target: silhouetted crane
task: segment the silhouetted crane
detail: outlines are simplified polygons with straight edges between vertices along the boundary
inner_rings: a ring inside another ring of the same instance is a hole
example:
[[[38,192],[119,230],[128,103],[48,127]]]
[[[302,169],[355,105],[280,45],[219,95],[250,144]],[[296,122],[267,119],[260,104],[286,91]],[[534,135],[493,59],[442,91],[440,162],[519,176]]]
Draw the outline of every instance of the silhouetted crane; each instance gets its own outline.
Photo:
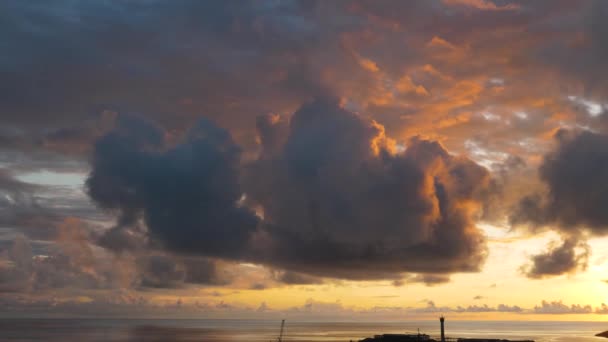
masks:
[[[279,336],[277,340],[278,342],[282,342],[283,334],[284,334],[284,330],[285,320],[283,319],[281,324]]]

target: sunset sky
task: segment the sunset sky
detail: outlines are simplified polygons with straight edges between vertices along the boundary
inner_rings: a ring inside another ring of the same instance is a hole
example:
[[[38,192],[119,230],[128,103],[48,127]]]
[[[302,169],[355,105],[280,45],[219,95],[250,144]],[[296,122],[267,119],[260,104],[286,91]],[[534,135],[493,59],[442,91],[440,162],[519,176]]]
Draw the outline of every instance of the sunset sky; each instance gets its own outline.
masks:
[[[442,313],[452,319],[531,320],[608,320],[608,19],[608,1],[421,0],[251,1],[5,1],[0,4],[0,317],[49,316],[261,318],[368,320],[434,319]]]

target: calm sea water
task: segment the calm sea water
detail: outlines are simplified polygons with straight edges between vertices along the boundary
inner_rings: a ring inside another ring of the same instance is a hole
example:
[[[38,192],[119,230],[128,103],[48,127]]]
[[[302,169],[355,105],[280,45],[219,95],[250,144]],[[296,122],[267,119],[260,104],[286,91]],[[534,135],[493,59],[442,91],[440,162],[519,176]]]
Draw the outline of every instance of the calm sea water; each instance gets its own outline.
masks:
[[[256,320],[206,320],[114,319],[1,319],[0,324],[0,341],[29,341],[68,342],[104,341],[137,342],[143,341],[154,342],[168,341],[185,342],[197,341],[216,342],[237,342],[241,341],[260,342],[276,341],[280,323],[276,321]],[[514,339],[531,339],[541,342],[563,342],[567,341],[596,342],[608,341],[608,340],[592,336],[608,329],[608,323],[596,322],[525,322],[503,321],[497,322],[475,321],[451,321],[446,323],[447,337],[480,337]],[[430,321],[379,323],[341,322],[297,322],[291,321],[286,324],[285,342],[321,341],[354,341],[380,333],[400,333],[421,331],[434,337],[438,332],[438,322]]]

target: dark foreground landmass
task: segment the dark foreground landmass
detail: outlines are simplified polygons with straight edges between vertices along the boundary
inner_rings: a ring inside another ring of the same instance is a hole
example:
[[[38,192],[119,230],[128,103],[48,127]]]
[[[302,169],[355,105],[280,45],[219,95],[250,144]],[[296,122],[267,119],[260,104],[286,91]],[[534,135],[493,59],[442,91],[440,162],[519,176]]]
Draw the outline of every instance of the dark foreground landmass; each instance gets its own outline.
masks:
[[[608,338],[608,331],[604,331],[604,332],[596,334],[595,336]]]

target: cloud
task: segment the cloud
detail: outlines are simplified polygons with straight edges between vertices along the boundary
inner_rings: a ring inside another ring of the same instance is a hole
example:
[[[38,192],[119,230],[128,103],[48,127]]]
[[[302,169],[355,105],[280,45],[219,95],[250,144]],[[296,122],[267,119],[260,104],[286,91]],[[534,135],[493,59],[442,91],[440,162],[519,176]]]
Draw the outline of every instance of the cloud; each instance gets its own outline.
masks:
[[[593,308],[589,305],[584,305],[574,304],[570,306],[562,303],[562,301],[553,301],[549,302],[543,300],[541,304],[534,307],[533,309],[534,313],[543,314],[584,314],[593,313]]]
[[[2,38],[8,52],[0,65],[2,75],[0,108],[7,123],[33,145],[40,140],[43,149],[72,153],[76,150],[87,151],[91,118],[105,111],[143,112],[173,129],[182,130],[203,113],[233,131],[236,139],[252,147],[254,131],[249,126],[257,114],[269,112],[281,113],[292,110],[305,100],[328,89],[360,106],[381,109],[377,115],[389,123],[387,131],[398,133],[404,125],[402,113],[409,113],[407,122],[427,120],[435,125],[434,119],[467,117],[460,110],[479,110],[494,99],[494,91],[458,96],[460,91],[469,88],[483,90],[479,85],[492,78],[506,79],[507,84],[518,82],[525,86],[527,81],[519,72],[526,66],[537,83],[546,81],[547,62],[537,65],[536,56],[526,51],[558,49],[557,53],[548,54],[557,66],[564,67],[571,54],[586,55],[588,49],[573,49],[567,45],[584,24],[587,6],[583,3],[565,4],[508,3],[482,0],[419,1],[409,4],[360,0],[351,2],[284,2],[262,1],[243,5],[232,2],[206,3],[187,1],[177,4],[60,3],[50,6],[20,2],[2,3],[3,12],[12,14],[2,23]],[[518,92],[504,87],[498,99],[509,105],[531,97],[528,86]],[[590,31],[600,48],[603,28],[601,16],[595,16]],[[454,47],[448,51],[426,46],[435,36]],[[408,80],[416,91],[397,92],[401,80]],[[372,73],[360,66],[360,60],[370,61],[378,71]],[[493,39],[481,39],[472,32],[487,31]],[[430,27],[427,18],[436,18],[437,25]],[[513,49],[503,49],[507,42],[518,45]],[[128,13],[141,13],[136,20]],[[390,48],[391,54],[381,53]]]
[[[460,6],[472,8],[479,10],[497,11],[506,10],[516,10],[521,7],[514,3],[509,3],[505,5],[499,6],[494,2],[487,0],[443,0],[443,3],[450,6]]]
[[[3,21],[0,37],[10,52],[1,60],[0,107],[7,126],[23,133],[24,144],[29,147],[83,153],[88,146],[81,144],[94,136],[88,133],[87,120],[106,110],[143,111],[157,119],[163,117],[163,113],[179,113],[180,120],[166,120],[177,130],[194,122],[201,110],[237,129],[243,122],[242,113],[252,119],[258,114],[268,111],[270,102],[283,109],[315,92],[322,68],[317,65],[325,55],[345,55],[338,45],[340,34],[357,24],[360,20],[343,20],[349,15],[335,11],[340,5],[302,5],[299,1],[278,4],[271,1],[243,5],[231,2],[207,3],[185,1],[180,4],[152,4],[60,3],[50,6],[14,2],[1,4],[2,12],[12,14]],[[333,12],[331,18],[316,14],[315,8],[321,6]],[[244,100],[249,103],[236,112],[228,107],[241,106]],[[142,14],[136,21],[129,13],[135,12]],[[74,18],[90,18],[85,22]]]
[[[145,249],[149,243],[145,229],[139,225],[138,225],[128,227],[122,226],[116,226],[105,230],[96,237],[96,243],[100,246],[104,248],[117,253],[141,251]]]
[[[312,298],[307,299],[303,304],[281,309],[272,307],[262,302],[256,306],[235,303],[212,297],[202,300],[185,297],[173,296],[161,301],[153,300],[145,293],[139,293],[127,290],[113,290],[101,294],[92,293],[87,296],[85,301],[67,297],[46,298],[35,300],[22,297],[0,297],[0,303],[5,308],[13,310],[18,309],[30,313],[35,313],[43,317],[49,314],[48,307],[53,307],[55,313],[85,317],[104,315],[126,315],[138,317],[190,317],[194,314],[198,317],[247,318],[280,319],[286,317],[293,319],[332,318],[372,320],[393,320],[402,317],[436,319],[437,314],[463,315],[468,317],[475,316],[481,317],[490,313],[527,315],[534,314],[607,314],[606,305],[602,304],[594,309],[589,305],[567,305],[559,301],[549,302],[545,301],[533,308],[524,308],[514,305],[500,304],[496,306],[483,305],[459,306],[438,306],[431,300],[423,307],[377,306],[366,308],[345,305],[339,301],[323,301]]]
[[[450,279],[449,275],[441,274],[419,274],[415,275],[409,276],[404,277],[403,282],[408,283],[422,283],[428,286],[434,286],[449,283]]]
[[[600,307],[596,308],[595,313],[600,314],[608,314],[608,305],[607,305],[604,303],[602,303]]]
[[[36,185],[20,181],[14,177],[11,171],[6,169],[0,169],[0,189],[4,192],[15,194],[20,194],[26,192],[30,192],[40,187],[36,186]]]
[[[473,224],[473,215],[480,210],[490,182],[489,171],[463,157],[452,157],[439,143],[413,138],[405,152],[397,154],[394,141],[386,136],[382,126],[340,107],[332,98],[320,98],[302,107],[291,118],[288,127],[275,117],[257,120],[263,150],[258,158],[241,169],[240,150],[228,133],[204,119],[180,141],[172,144],[166,139],[162,130],[135,117],[118,117],[116,128],[96,141],[91,173],[87,181],[88,194],[100,207],[118,213],[117,227],[106,232],[99,242],[115,250],[127,248],[140,219],[145,223],[149,237],[171,252],[236,260],[248,260],[308,275],[354,279],[393,278],[400,272],[424,272],[414,280],[432,284],[446,282],[448,273],[478,271],[486,255],[483,235]],[[248,207],[260,211],[261,221]]]
[[[485,259],[485,246],[481,233],[475,228],[471,214],[477,211],[489,182],[489,172],[465,157],[452,157],[439,143],[413,138],[404,153],[394,152],[394,141],[385,135],[383,127],[341,107],[333,99],[321,98],[302,106],[290,120],[288,137],[283,147],[272,147],[272,152],[264,153],[245,170],[244,185],[248,201],[263,212],[266,240],[264,262],[310,274],[357,279],[387,277],[390,273],[407,272],[449,273],[477,271]],[[268,146],[267,137],[270,130],[266,127],[260,137],[263,146]]]
[[[39,179],[51,179],[56,176],[59,178],[64,175],[51,172],[40,171],[32,173],[22,173],[16,170],[0,169],[0,224],[5,228],[8,235],[18,235],[23,234],[34,240],[43,241],[54,240],[58,232],[58,227],[69,217],[92,221],[100,221],[105,219],[88,200],[86,195],[80,190],[79,186],[46,184],[41,184]],[[65,177],[78,180],[77,175],[71,174]]]
[[[0,292],[20,292],[32,294],[43,294],[48,292],[65,290],[77,292],[83,290],[143,290],[147,288],[183,288],[190,284],[223,286],[229,284],[233,279],[232,275],[214,261],[201,257],[183,257],[164,254],[157,252],[140,250],[133,254],[129,253],[113,254],[97,246],[92,229],[87,223],[75,218],[66,218],[57,228],[57,235],[52,242],[41,247],[31,240],[21,235],[17,236],[0,256]]]
[[[137,257],[136,262],[139,271],[137,287],[144,288],[165,288],[172,289],[181,288],[189,284],[222,286],[227,285],[231,282],[232,278],[225,272],[212,260],[204,258],[189,257],[185,258],[170,255],[152,254]]]
[[[448,312],[461,313],[477,313],[500,312],[510,312],[521,313],[525,311],[525,310],[518,306],[512,306],[505,304],[500,304],[496,307],[488,306],[487,304],[481,305],[471,305],[466,307],[460,306],[453,307],[445,306],[437,307],[434,301],[429,300],[426,307],[418,308],[408,308],[408,311],[414,313],[444,313]]]
[[[139,259],[140,268],[142,269],[141,282],[141,286],[155,288],[174,288],[182,285],[185,278],[185,270],[177,265],[170,257],[159,255],[153,255]]]
[[[509,219],[515,225],[530,224],[533,230],[553,227],[565,234],[580,234],[581,230],[597,236],[608,234],[608,217],[603,204],[608,201],[608,186],[605,175],[608,170],[608,136],[602,133],[596,133],[588,131],[569,131],[561,130],[555,136],[557,146],[553,151],[545,155],[542,163],[539,168],[539,177],[546,187],[546,191],[533,193],[525,196],[521,199]],[[565,242],[554,257],[574,256],[570,252],[576,244],[570,239]],[[567,268],[573,268],[575,264],[571,262]]]
[[[547,113],[531,115],[524,125],[488,123],[479,130],[482,121],[470,119],[491,104],[502,103],[506,108],[499,116],[506,117],[513,107],[527,107],[539,97],[562,96],[553,92],[551,75],[559,74],[560,70],[547,69],[585,63],[565,63],[588,53],[588,49],[569,46],[580,31],[588,32],[595,46],[600,47],[603,28],[600,14],[587,29],[587,3],[557,4],[516,3],[479,0],[421,1],[409,4],[383,3],[362,0],[350,2],[282,2],[264,1],[238,6],[231,1],[209,4],[190,1],[174,4],[59,3],[52,7],[21,2],[1,4],[10,17],[3,21],[2,37],[8,52],[0,63],[2,96],[1,107],[8,130],[28,142],[29,147],[69,154],[82,153],[90,148],[88,142],[100,133],[92,123],[105,112],[142,112],[172,130],[181,131],[192,124],[202,113],[230,130],[245,149],[255,147],[252,123],[260,113],[289,113],[304,101],[327,90],[346,99],[356,108],[371,111],[393,136],[405,137],[414,133],[442,137],[450,149],[460,148],[465,138],[487,134],[496,138],[491,144],[503,151],[519,149],[512,141],[535,134],[539,127],[545,128]],[[378,71],[372,73],[359,66],[362,59],[371,62]],[[486,89],[482,85],[492,79],[502,79],[504,84]],[[449,49],[426,46],[435,39],[448,43]],[[532,51],[554,49],[547,57],[538,60]],[[488,32],[493,39],[481,39],[472,32]],[[529,87],[530,79],[550,86]],[[437,25],[430,27],[427,18],[436,18]],[[517,44],[513,49],[505,49],[506,43]],[[135,20],[128,12],[142,14]],[[444,129],[437,129],[440,123],[449,123]],[[597,5],[599,14],[605,6]]]
[[[220,286],[229,284],[231,282],[233,277],[226,272],[223,266],[213,260],[202,258],[182,258],[181,261],[183,263],[185,270],[185,277],[184,282],[192,284],[213,285]]]
[[[95,247],[90,238],[90,228],[81,220],[74,218],[65,218],[57,228],[57,235],[52,244],[43,254],[35,250],[32,241],[22,236],[15,238],[8,250],[8,265],[0,268],[0,291],[5,292],[25,292],[42,294],[57,289],[113,289],[130,287],[135,280],[137,274],[124,259],[114,257]]]
[[[466,306],[468,307],[461,307],[459,306],[452,311],[456,312],[502,312],[519,313],[525,311],[521,307],[517,306],[512,306],[504,304],[500,304],[495,307],[491,307],[486,304],[480,306],[476,305]]]
[[[516,305],[511,306],[509,305],[503,304],[499,304],[497,307],[497,311],[500,312],[523,312],[523,309],[520,307]]]
[[[576,237],[569,237],[564,239],[561,245],[556,245],[555,242],[551,243],[545,252],[532,256],[532,264],[523,266],[522,271],[528,278],[537,279],[545,277],[554,276],[586,269],[590,252],[590,247],[585,241],[581,241]]]
[[[479,313],[496,312],[509,313],[532,314],[592,314],[590,313],[604,314],[608,313],[606,310],[606,305],[602,303],[602,305],[594,309],[591,305],[585,305],[577,304],[567,305],[560,301],[549,301],[543,300],[540,305],[537,305],[532,308],[523,308],[517,305],[499,304],[497,306],[479,305],[448,307],[439,307],[432,301],[428,301],[427,306],[422,308],[409,308],[409,312],[427,313],[431,313],[435,312],[440,313],[450,312],[461,313]]]
[[[299,273],[290,271],[284,271],[280,272],[276,272],[275,277],[277,281],[290,285],[304,285],[319,284],[324,283],[322,279],[304,274]]]
[[[45,225],[54,227],[60,221],[60,217],[55,213],[41,205],[36,193],[44,189],[45,187],[21,181],[15,178],[12,173],[5,169],[0,169],[0,224],[10,227],[15,226],[22,228],[22,232],[30,232],[41,226]]]
[[[584,84],[586,94],[599,98],[608,85],[605,80],[608,72],[604,61],[608,54],[606,47],[606,35],[608,31],[608,26],[603,19],[608,12],[608,5],[601,1],[582,2],[582,6],[578,10],[579,15],[574,23],[580,29],[578,37],[573,35],[561,42],[555,42],[537,48],[538,61],[543,64],[553,65],[563,74],[567,74],[575,80]]]
[[[166,146],[162,130],[135,118],[119,118],[116,129],[99,139],[95,146],[91,173],[87,181],[88,194],[103,209],[118,211],[118,226],[133,226],[141,217],[145,222],[149,235],[160,242],[170,250],[181,253],[231,258],[236,259],[245,255],[251,234],[255,231],[258,220],[254,214],[237,203],[242,194],[239,184],[240,149],[233,142],[229,134],[209,121],[202,120],[190,130],[184,140],[173,146]]]
[[[581,229],[597,237],[606,233],[603,186],[606,117],[596,106],[606,104],[606,5],[600,2],[517,2],[482,0],[417,1],[405,3],[358,0],[345,2],[260,1],[243,5],[231,1],[163,3],[60,2],[50,5],[9,0],[0,4],[0,31],[6,52],[0,60],[0,164],[8,170],[0,173],[0,224],[12,235],[25,233],[36,266],[2,267],[19,282],[37,274],[60,287],[67,282],[49,279],[68,262],[55,241],[66,215],[99,222],[115,216],[119,218],[111,230],[87,224],[87,245],[93,253],[147,270],[150,284],[168,286],[225,281],[218,260],[245,261],[281,270],[279,279],[263,279],[260,283],[308,283],[324,277],[389,280],[437,284],[447,281],[450,273],[481,270],[487,250],[482,234],[474,225],[480,220],[500,221],[512,199],[539,186],[530,172],[549,143],[544,138],[558,127],[591,127],[595,133],[558,137],[558,148],[544,159],[540,177],[548,192],[536,191],[521,201],[511,221],[539,230],[556,229],[565,236],[578,236]],[[88,190],[104,216],[73,190],[41,187],[16,180],[13,174],[46,170],[88,173],[87,153],[94,154]],[[539,274],[585,264],[584,242],[564,243],[534,258],[528,271]],[[76,285],[107,286],[104,276],[81,274],[90,264],[66,271]],[[343,104],[321,101],[300,105],[320,94],[335,94]],[[570,97],[593,104],[596,118],[566,99]],[[122,115],[131,112],[145,113],[145,121]],[[160,255],[163,261],[128,261]],[[501,197],[487,197],[492,191],[501,191]],[[190,268],[190,257],[201,264]],[[202,115],[212,120],[196,124]]]
[[[0,265],[0,293],[22,291],[28,286],[29,278],[32,268],[32,250],[31,246],[26,239],[20,236],[13,241],[12,245],[8,251],[8,260],[11,264],[4,264]]]
[[[248,288],[251,290],[265,290],[267,287],[267,285],[262,283],[254,283]]]

